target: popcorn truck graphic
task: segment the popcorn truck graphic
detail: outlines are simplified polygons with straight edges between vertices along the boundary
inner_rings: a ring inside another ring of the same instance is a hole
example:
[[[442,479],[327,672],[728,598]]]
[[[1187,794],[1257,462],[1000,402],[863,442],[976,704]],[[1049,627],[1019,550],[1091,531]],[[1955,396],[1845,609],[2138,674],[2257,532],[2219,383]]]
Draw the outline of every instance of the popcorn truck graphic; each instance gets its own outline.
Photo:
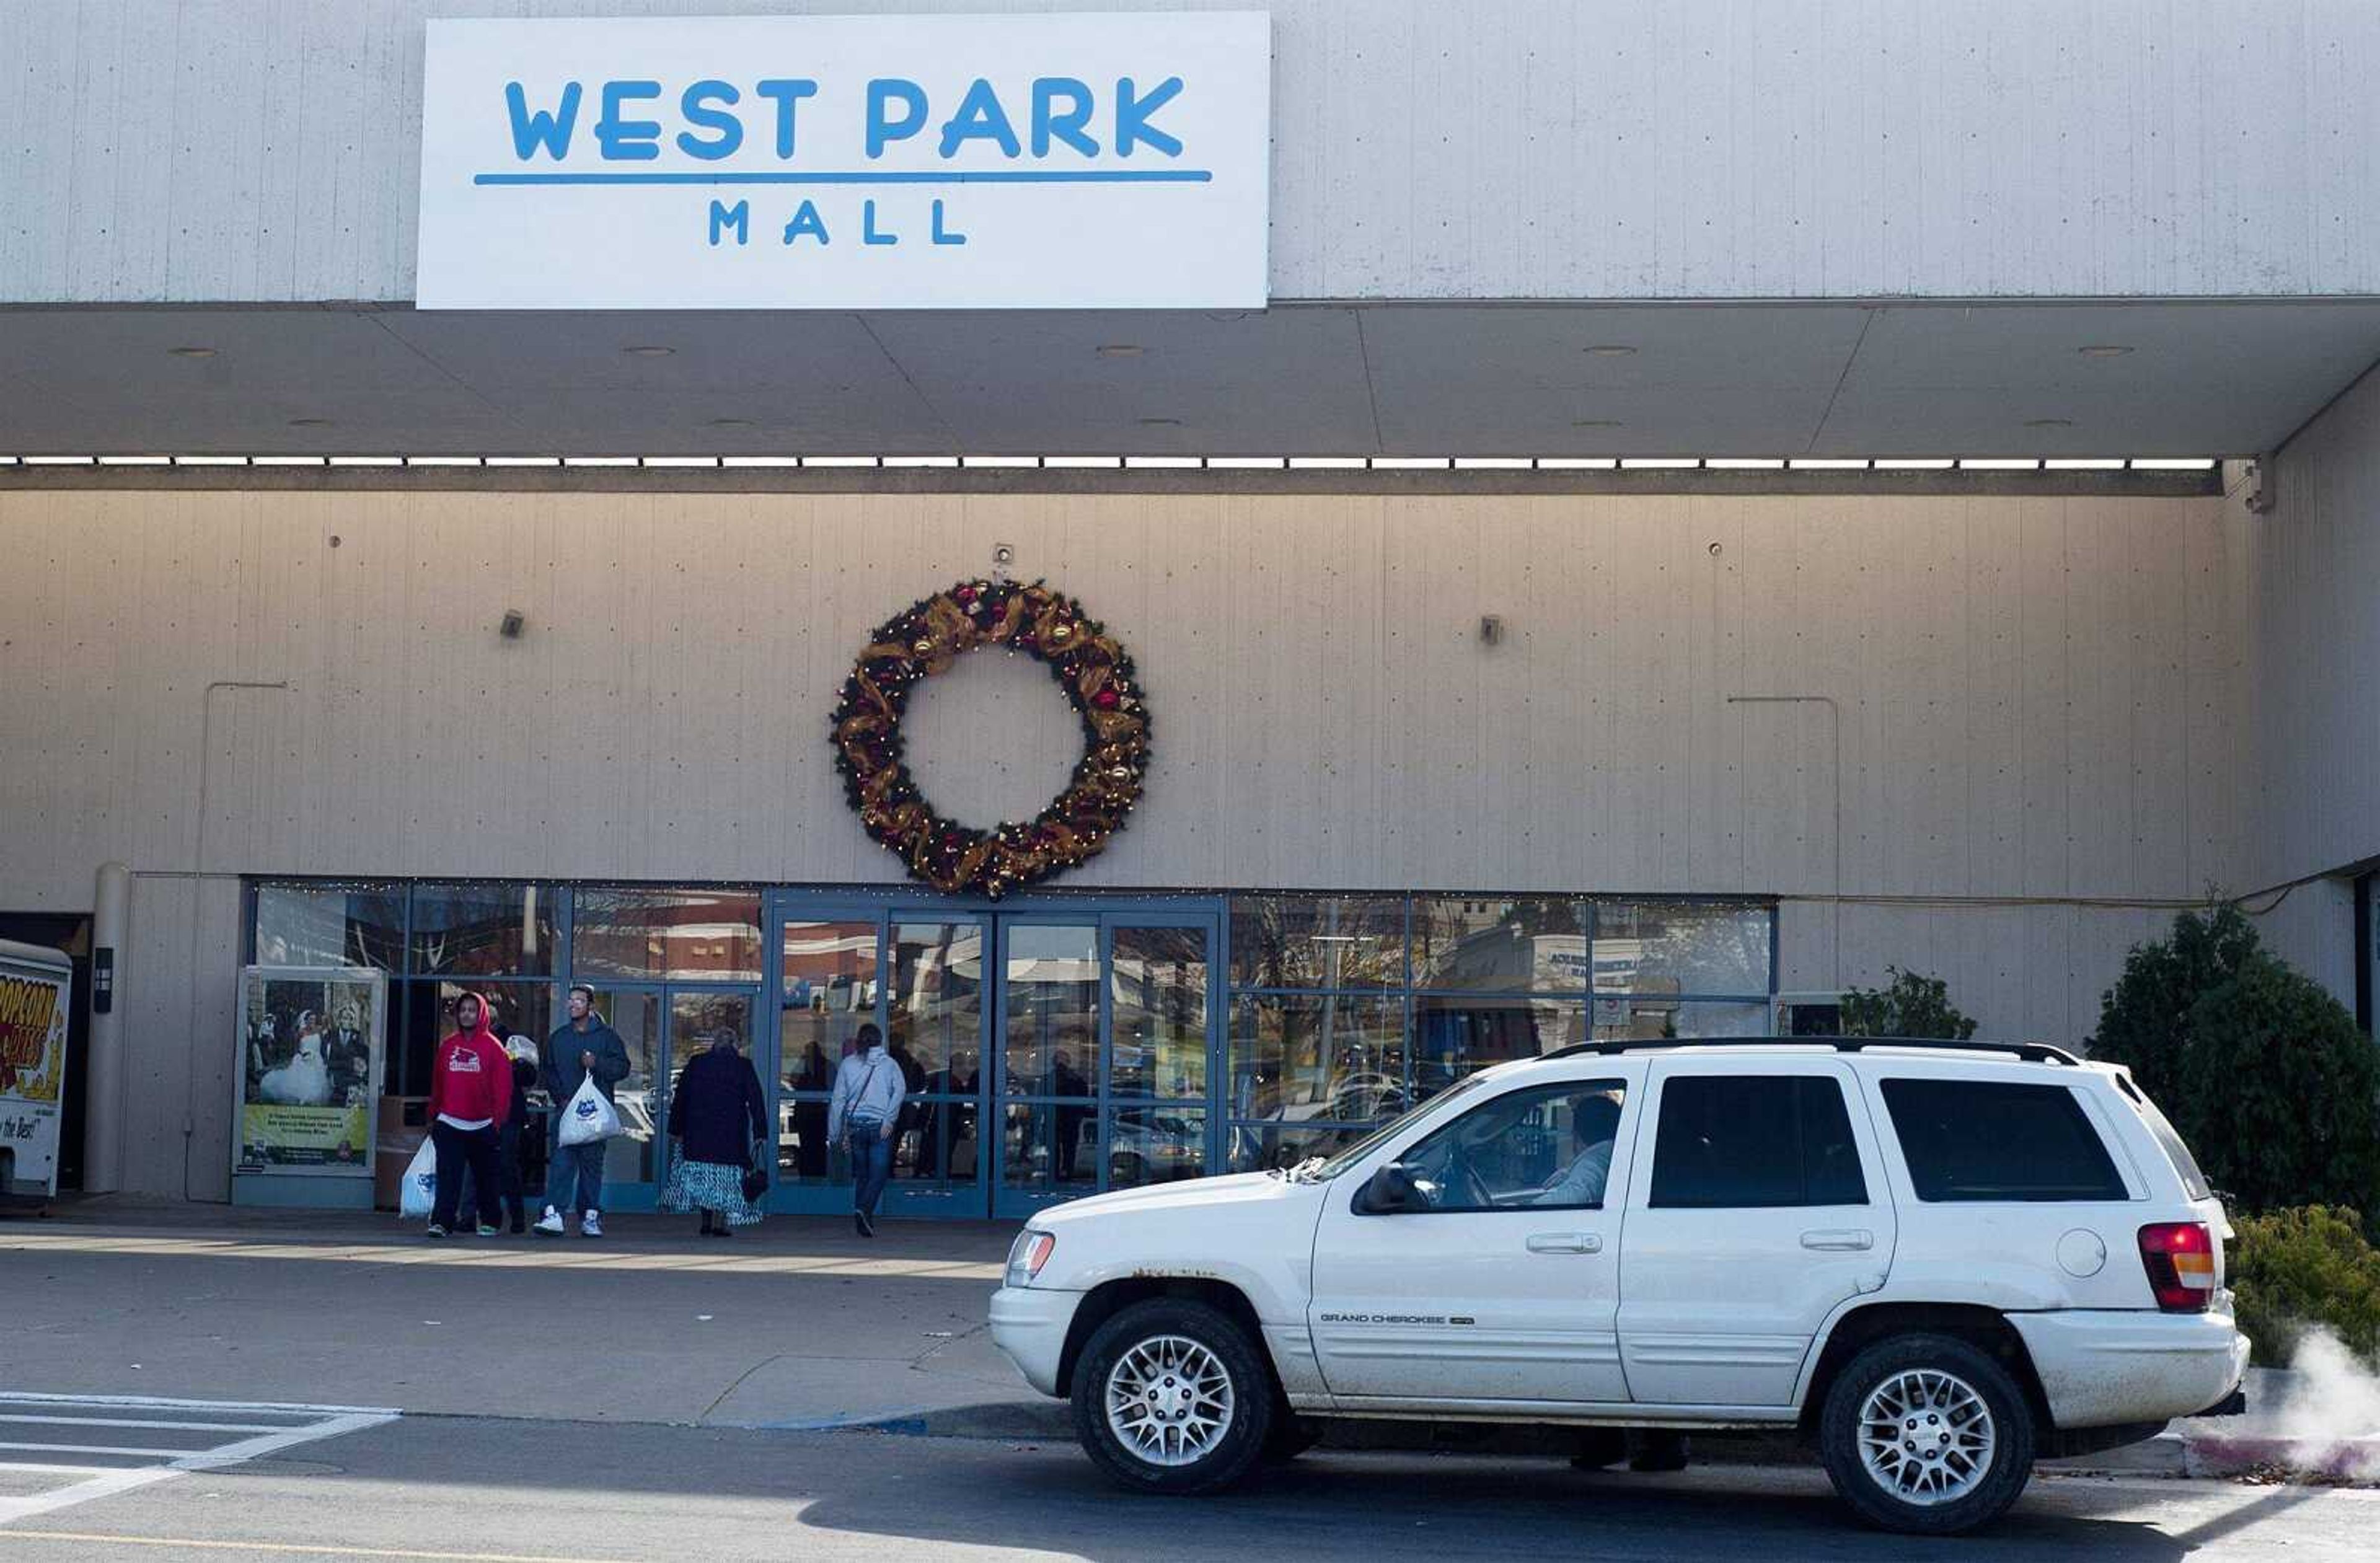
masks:
[[[55,1194],[71,999],[71,963],[55,950],[0,940],[0,1192],[25,1194]]]

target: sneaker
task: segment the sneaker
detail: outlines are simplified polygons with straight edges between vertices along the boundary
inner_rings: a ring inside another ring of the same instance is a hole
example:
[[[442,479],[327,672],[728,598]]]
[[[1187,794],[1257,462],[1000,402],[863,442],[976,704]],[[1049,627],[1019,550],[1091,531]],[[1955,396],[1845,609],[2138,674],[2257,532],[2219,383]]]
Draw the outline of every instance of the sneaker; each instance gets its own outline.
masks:
[[[599,1211],[589,1210],[582,1217],[580,1230],[581,1237],[591,1238],[599,1238],[603,1236]]]
[[[450,1234],[448,1229],[433,1222],[427,1226],[425,1236],[433,1239],[446,1239]]]
[[[535,1224],[534,1230],[539,1235],[558,1237],[565,1233],[564,1218],[555,1208],[550,1206],[545,1208],[541,1218]]]
[[[858,1236],[866,1237],[870,1235],[869,1230],[866,1216],[862,1213],[855,1211],[854,1216],[855,1231]]]
[[[476,1231],[477,1235],[483,1238],[500,1235],[501,1230],[499,1227],[482,1222],[476,1225]]]
[[[871,1239],[877,1235],[872,1214],[861,1213],[858,1217],[861,1234]]]

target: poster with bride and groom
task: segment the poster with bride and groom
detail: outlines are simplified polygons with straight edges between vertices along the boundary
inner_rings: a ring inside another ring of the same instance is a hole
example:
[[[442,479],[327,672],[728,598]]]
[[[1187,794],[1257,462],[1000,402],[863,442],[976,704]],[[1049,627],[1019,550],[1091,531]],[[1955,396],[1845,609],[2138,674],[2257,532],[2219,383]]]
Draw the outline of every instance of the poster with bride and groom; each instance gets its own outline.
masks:
[[[237,1170],[241,1173],[302,1172],[310,1175],[371,1176],[372,1125],[383,1049],[384,977],[381,973],[361,970],[251,966],[244,969],[240,1001],[241,1096]]]

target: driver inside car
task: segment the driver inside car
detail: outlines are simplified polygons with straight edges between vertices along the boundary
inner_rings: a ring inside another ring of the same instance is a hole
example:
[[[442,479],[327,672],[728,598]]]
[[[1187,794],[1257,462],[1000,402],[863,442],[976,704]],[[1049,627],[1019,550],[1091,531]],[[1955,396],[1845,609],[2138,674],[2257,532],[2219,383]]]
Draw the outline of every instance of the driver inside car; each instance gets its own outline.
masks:
[[[1612,1135],[1619,1117],[1619,1105],[1604,1097],[1582,1098],[1573,1104],[1572,1133],[1577,1153],[1568,1166],[1519,1202],[1533,1206],[1599,1206],[1602,1203],[1613,1149]]]

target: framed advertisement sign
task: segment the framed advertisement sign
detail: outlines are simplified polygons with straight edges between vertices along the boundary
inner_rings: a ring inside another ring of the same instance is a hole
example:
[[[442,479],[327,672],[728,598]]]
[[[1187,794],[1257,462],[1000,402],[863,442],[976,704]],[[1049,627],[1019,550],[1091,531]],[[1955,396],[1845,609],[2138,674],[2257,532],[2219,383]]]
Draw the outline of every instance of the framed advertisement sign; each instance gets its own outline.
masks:
[[[385,977],[381,972],[358,969],[249,966],[243,970],[238,1013],[235,1172],[238,1176],[299,1175],[371,1180],[373,1117],[384,1051]]]

